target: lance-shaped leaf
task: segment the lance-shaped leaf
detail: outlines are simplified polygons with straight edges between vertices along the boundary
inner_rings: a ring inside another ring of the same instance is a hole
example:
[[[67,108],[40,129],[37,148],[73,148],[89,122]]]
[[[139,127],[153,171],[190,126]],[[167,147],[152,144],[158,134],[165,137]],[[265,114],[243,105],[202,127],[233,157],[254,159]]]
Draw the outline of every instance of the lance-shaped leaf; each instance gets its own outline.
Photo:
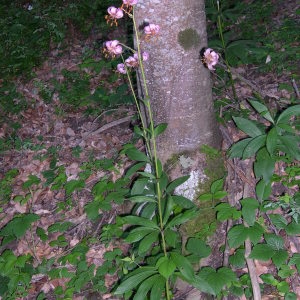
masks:
[[[249,100],[250,103],[257,112],[267,120],[274,124],[274,121],[267,107],[263,104],[257,101],[253,100]]]
[[[180,225],[193,218],[198,215],[199,212],[196,210],[190,209],[192,210],[188,210],[183,213],[181,213],[175,217],[168,223],[167,222],[166,228],[172,228],[174,226]]]
[[[257,136],[250,141],[246,146],[243,152],[243,154],[242,159],[246,159],[251,157],[252,156],[260,149],[265,145],[266,141],[266,135],[265,134]]]
[[[295,106],[291,106],[283,111],[279,116],[277,119],[276,124],[284,123],[288,123],[291,117],[294,116],[299,116],[300,114],[300,105],[293,105]]]
[[[126,151],[126,155],[131,159],[137,161],[150,162],[150,160],[148,156],[144,153],[135,148],[131,148],[127,150]]]
[[[179,186],[188,180],[190,176],[189,175],[185,175],[187,176],[184,176],[177,178],[168,185],[166,191],[169,193],[173,192],[175,189],[175,188]]]
[[[128,216],[122,217],[122,221],[126,224],[135,225],[139,225],[145,227],[151,228],[155,228],[157,229],[159,228],[155,222],[151,220],[144,218],[136,216],[133,216],[132,215]]]
[[[155,274],[149,277],[141,283],[136,293],[133,298],[133,300],[143,300],[147,299],[147,295],[151,289],[152,290],[159,282],[163,282],[164,284],[165,280],[164,277],[159,274]],[[155,300],[160,298],[161,292],[160,295]]]
[[[118,295],[123,294],[134,289],[138,287],[140,283],[144,281],[147,278],[155,274],[157,274],[157,269],[154,267],[141,267],[136,270],[130,273],[127,277],[117,288],[114,293],[114,294]]]
[[[244,118],[238,117],[233,117],[233,119],[236,124],[238,128],[247,134],[251,137],[254,137],[262,135],[264,133],[255,123],[255,122]]]

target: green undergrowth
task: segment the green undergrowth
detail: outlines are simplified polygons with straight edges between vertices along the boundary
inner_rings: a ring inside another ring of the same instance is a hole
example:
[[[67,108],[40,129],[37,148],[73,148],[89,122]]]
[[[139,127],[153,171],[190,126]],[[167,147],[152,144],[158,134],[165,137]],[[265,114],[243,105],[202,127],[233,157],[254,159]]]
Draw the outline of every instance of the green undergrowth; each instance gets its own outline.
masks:
[[[153,124],[152,118],[149,126],[134,127],[136,137],[144,140],[148,155],[132,144],[124,145],[118,156],[111,159],[96,159],[92,153],[90,159],[79,164],[79,172],[77,178],[68,178],[67,165],[61,163],[59,157],[64,151],[64,146],[48,146],[41,135],[37,140],[22,138],[17,134],[23,119],[7,121],[11,131],[7,137],[0,139],[0,150],[33,150],[35,161],[49,163],[48,168],[22,179],[21,187],[18,178],[21,171],[13,168],[0,175],[0,221],[5,220],[11,205],[17,208],[0,230],[0,296],[4,299],[20,299],[33,296],[37,299],[73,299],[78,296],[87,299],[106,297],[140,300],[172,299],[176,280],[180,279],[216,299],[232,295],[249,299],[253,297],[252,283],[249,272],[245,272],[245,242],[250,241],[251,247],[250,259],[272,263],[267,273],[260,275],[261,283],[258,287],[262,294],[271,290],[275,296],[289,300],[296,300],[297,296],[289,284],[300,269],[300,254],[291,252],[288,246],[289,238],[300,234],[299,153],[299,126],[300,108],[295,99],[290,99],[278,110],[270,109],[263,99],[259,96],[247,99],[247,105],[227,115],[244,136],[232,145],[227,154],[227,159],[254,160],[255,192],[253,197],[240,197],[235,205],[230,205],[224,187],[224,165],[222,155],[214,149],[205,146],[201,149],[208,157],[207,175],[214,178],[203,186],[196,203],[174,191],[190,177],[184,176],[171,180],[152,150],[156,137],[166,129],[166,124]],[[33,79],[32,67],[39,64],[52,43],[58,43],[68,35],[65,20],[71,21],[74,27],[83,27],[83,34],[92,30],[91,20],[104,13],[109,3],[102,1],[84,3],[71,1],[59,2],[32,1],[32,10],[25,6],[5,1],[0,4],[9,14],[2,13],[4,29],[1,34],[2,39],[8,39],[8,44],[2,43],[1,50],[7,63],[0,66],[4,80],[0,88],[4,94],[0,105],[4,113],[18,114],[30,104],[17,91],[16,86],[9,80],[20,74]],[[211,44],[217,46],[226,62],[233,67],[242,64],[258,64],[261,71],[268,70],[279,72],[286,69],[297,79],[293,64],[288,63],[289,58],[298,59],[292,43],[298,42],[296,34],[296,20],[283,20],[268,36],[269,28],[263,25],[271,20],[274,12],[269,0],[260,5],[255,2],[249,6],[231,1],[221,1],[221,14],[215,1],[208,1],[207,14],[212,23],[209,33]],[[60,109],[66,114],[70,107],[75,110],[86,106],[88,113],[131,101],[126,82],[110,88],[119,77],[113,72],[101,79],[101,84],[90,94],[91,73],[98,75],[104,70],[115,68],[117,61],[96,60],[92,49],[84,53],[78,71],[62,70],[64,80],[47,82],[35,80],[35,88],[46,104],[52,103],[54,93],[58,93],[61,103]],[[209,257],[213,251],[207,244],[207,237],[213,235],[218,223],[227,222],[232,224],[219,251],[229,253],[229,263],[216,268],[211,266],[199,267],[201,260]],[[35,206],[42,192],[50,194],[49,203]],[[183,239],[182,229],[191,221],[193,233]],[[72,157],[77,159],[84,150],[79,146],[72,148]],[[83,222],[68,217],[78,210],[84,217]],[[5,46],[17,44],[12,59]],[[214,39],[223,29],[225,45]],[[148,97],[142,100],[147,112],[152,114]],[[271,64],[264,64],[267,55],[271,55]],[[282,192],[276,194],[275,185],[280,185]],[[123,171],[124,159],[131,165]],[[200,216],[202,223],[201,231],[196,220]],[[218,16],[222,17],[223,25],[218,27]],[[255,24],[257,30],[249,30],[250,23]],[[31,54],[32,46],[41,50]],[[226,88],[232,83],[227,75]],[[284,46],[288,51],[277,51]],[[146,165],[151,165],[151,171],[147,171]],[[104,174],[93,182],[99,173]],[[21,34],[24,39],[18,44]],[[18,194],[14,188],[18,184]],[[222,70],[219,75],[226,75]]]

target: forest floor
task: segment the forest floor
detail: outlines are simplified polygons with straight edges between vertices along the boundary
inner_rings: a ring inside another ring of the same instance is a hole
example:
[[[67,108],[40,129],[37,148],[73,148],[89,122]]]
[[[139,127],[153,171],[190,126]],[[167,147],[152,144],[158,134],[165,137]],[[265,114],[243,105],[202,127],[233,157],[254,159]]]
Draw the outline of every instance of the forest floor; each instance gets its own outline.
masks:
[[[118,154],[125,143],[141,143],[133,138],[133,124],[135,120],[135,108],[131,105],[125,104],[97,113],[86,113],[86,107],[61,104],[59,92],[54,92],[51,101],[45,101],[39,82],[45,87],[51,87],[53,78],[60,83],[66,82],[65,69],[69,72],[86,72],[91,78],[89,86],[92,95],[99,85],[111,86],[112,90],[124,84],[124,79],[113,74],[111,70],[104,68],[98,73],[93,73],[92,69],[82,67],[82,55],[84,47],[94,42],[98,37],[94,36],[84,41],[77,38],[71,39],[69,47],[61,51],[56,49],[52,50],[43,64],[35,70],[36,77],[28,82],[16,77],[19,93],[26,99],[27,109],[19,113],[5,116],[6,123],[1,122],[0,138],[14,140],[14,147],[3,150],[0,154],[0,178],[1,182],[0,201],[9,193],[10,201],[1,202],[0,217],[0,229],[5,227],[17,214],[33,213],[39,216],[38,226],[49,236],[44,240],[37,236],[32,239],[32,232],[28,232],[21,238],[11,241],[0,249],[11,249],[18,256],[30,253],[34,258],[36,266],[45,259],[62,256],[87,236],[96,236],[101,232],[102,226],[113,222],[118,214],[125,208],[113,202],[112,209],[102,212],[102,217],[96,224],[88,217],[85,207],[93,198],[93,186],[104,177],[110,178],[114,181],[118,180],[130,163],[124,156]],[[261,73],[254,65],[241,65],[233,71],[256,86],[267,102],[271,109],[278,109],[297,97],[289,72],[275,73]],[[255,189],[255,177],[247,178],[248,161],[244,162],[228,159],[225,163],[228,175],[225,187],[227,191],[236,201],[241,197],[245,183]],[[235,85],[239,102],[216,111],[221,120],[232,107],[241,111],[249,108],[248,100],[253,94],[253,90],[245,81],[236,79]],[[51,290],[58,286],[64,286],[66,278],[49,279],[46,275],[34,278],[29,295],[25,299],[35,299],[40,290],[51,294]],[[231,120],[220,125],[223,136],[222,150],[224,154],[233,143],[244,137]],[[98,266],[102,264],[104,252],[114,247],[108,243],[95,243],[90,245],[86,255],[88,262]],[[284,236],[289,253],[300,253],[300,237],[291,238]],[[62,233],[58,230],[49,231],[50,226],[71,222],[64,232],[64,240],[66,244],[53,243]],[[272,273],[272,263],[256,261],[257,274]],[[274,184],[272,195],[276,197],[287,192],[280,184]],[[294,278],[292,284],[295,292],[300,296],[300,279]],[[108,288],[114,281],[114,276],[107,276],[105,284]],[[225,90],[223,94],[215,97],[230,99],[230,91]],[[9,179],[6,174],[11,170],[16,170],[15,174]],[[277,299],[271,292],[263,299]],[[111,75],[115,76],[115,82],[107,82]],[[248,117],[257,120],[258,116],[253,113]],[[98,56],[93,59],[101,60],[100,48]],[[276,172],[280,172],[282,166],[278,164]],[[84,299],[82,294],[72,299]],[[9,124],[18,124],[18,129],[14,128]],[[218,78],[212,73],[213,80],[217,82]],[[108,293],[103,299],[112,299]],[[89,299],[94,299],[92,295],[84,295]],[[297,190],[298,186],[292,186],[291,190]]]

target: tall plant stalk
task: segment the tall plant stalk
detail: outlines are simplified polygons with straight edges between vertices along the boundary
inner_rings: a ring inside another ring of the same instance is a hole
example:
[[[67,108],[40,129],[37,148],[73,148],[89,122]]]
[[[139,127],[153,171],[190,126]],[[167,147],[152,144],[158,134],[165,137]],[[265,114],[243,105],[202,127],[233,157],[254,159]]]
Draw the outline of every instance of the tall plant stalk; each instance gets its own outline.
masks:
[[[164,232],[163,216],[162,201],[162,194],[159,180],[160,176],[159,165],[160,163],[158,158],[155,132],[155,128],[149,93],[147,85],[144,67],[141,53],[140,44],[140,40],[137,26],[134,14],[134,9],[133,7],[132,16],[134,29],[136,41],[138,57],[140,73],[142,78],[142,82],[144,91],[144,99],[142,100],[144,104],[146,109],[145,113],[146,113],[149,119],[149,129],[146,123],[144,117],[142,113],[140,104],[133,86],[131,78],[128,71],[126,72],[128,77],[129,83],[134,99],[141,122],[142,130],[144,134],[144,138],[148,154],[152,163],[153,171],[156,177],[155,181],[157,202],[157,207],[161,239],[161,246],[165,257],[168,257],[167,247]],[[166,299],[169,300],[171,299],[169,284],[168,280],[166,280]],[[150,139],[148,133],[146,132],[150,132]]]

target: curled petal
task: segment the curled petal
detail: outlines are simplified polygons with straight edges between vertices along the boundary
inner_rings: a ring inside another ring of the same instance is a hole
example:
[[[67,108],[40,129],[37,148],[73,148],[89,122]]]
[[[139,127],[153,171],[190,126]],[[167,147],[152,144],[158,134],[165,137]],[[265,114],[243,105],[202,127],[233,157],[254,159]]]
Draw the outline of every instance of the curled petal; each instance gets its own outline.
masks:
[[[134,57],[130,56],[131,57],[128,57],[125,61],[126,66],[131,67],[137,67],[139,63],[138,64],[138,60]]]
[[[125,65],[122,63],[121,63],[117,65],[117,71],[122,74],[126,74],[126,72]]]
[[[150,24],[144,27],[144,33],[147,35],[154,35],[158,34],[160,30],[160,26],[155,24]]]
[[[115,6],[112,6],[107,9],[108,14],[112,17],[110,18],[118,19],[122,18],[124,14],[122,10],[122,9],[114,7]]]
[[[203,56],[203,61],[205,65],[206,65],[209,70],[215,70],[214,66],[218,63],[219,58],[219,54],[212,49],[210,48],[208,48],[204,51]]]
[[[105,47],[106,47],[106,51],[112,56],[118,55],[122,53],[122,47],[123,46],[119,45],[119,41],[118,40],[114,40],[112,41],[108,41],[104,43]]]
[[[123,0],[123,4],[130,6],[132,6],[138,3],[138,0]]]
[[[142,52],[142,55],[141,56],[143,61],[147,61],[149,58],[149,53],[147,52]],[[138,53],[136,52],[133,57],[137,60],[138,60]]]

